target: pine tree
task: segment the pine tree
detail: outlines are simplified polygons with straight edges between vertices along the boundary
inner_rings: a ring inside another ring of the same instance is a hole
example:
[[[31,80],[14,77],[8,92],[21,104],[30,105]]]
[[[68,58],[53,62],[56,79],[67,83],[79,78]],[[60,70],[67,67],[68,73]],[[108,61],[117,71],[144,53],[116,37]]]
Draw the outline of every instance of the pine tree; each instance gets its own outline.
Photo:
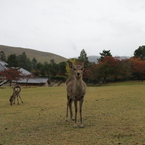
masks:
[[[8,67],[18,67],[18,62],[16,54],[10,54],[7,59]]]
[[[99,54],[102,56],[98,59],[99,63],[101,61],[103,61],[104,57],[107,56],[112,57],[112,55],[109,49],[107,52],[107,50],[103,50],[103,52]]]
[[[80,52],[80,56],[79,56],[77,61],[79,62],[83,62],[88,63],[89,62],[88,59],[87,55],[84,49]]]

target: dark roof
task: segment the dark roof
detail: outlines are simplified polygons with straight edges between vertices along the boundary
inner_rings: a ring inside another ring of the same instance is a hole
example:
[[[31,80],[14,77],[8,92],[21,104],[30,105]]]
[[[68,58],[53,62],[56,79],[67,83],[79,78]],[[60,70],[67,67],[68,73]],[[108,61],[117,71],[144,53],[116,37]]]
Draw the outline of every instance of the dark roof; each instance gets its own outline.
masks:
[[[2,61],[0,61],[0,65],[1,64],[4,66],[8,65],[6,62]]]
[[[14,67],[12,68],[17,68],[24,76],[31,75],[31,73],[23,68]],[[6,67],[8,64],[6,62],[0,61],[0,71],[4,71],[3,70],[8,68]]]
[[[0,71],[3,71],[5,69],[3,65],[0,63]]]
[[[0,71],[2,71],[8,68],[6,66],[7,64],[7,63],[2,61],[0,61]]]
[[[21,79],[17,81],[17,83],[21,83],[26,84],[26,83],[31,84],[45,84],[48,80],[48,78],[31,78],[27,80],[26,78],[21,78]],[[11,81],[14,82],[16,81]]]
[[[30,75],[32,74],[28,71],[22,68],[19,69],[19,71],[25,76]]]

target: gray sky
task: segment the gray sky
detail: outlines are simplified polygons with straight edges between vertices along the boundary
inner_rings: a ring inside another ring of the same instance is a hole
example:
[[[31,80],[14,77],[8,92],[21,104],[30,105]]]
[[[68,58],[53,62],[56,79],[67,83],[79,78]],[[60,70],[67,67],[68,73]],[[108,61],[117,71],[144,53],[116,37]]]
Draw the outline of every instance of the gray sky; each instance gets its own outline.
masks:
[[[86,51],[87,55],[97,55],[104,50],[110,50],[113,56],[132,56],[135,50],[140,46],[145,45],[145,0],[0,0],[0,44],[5,45],[28,48],[54,53],[63,56],[67,58],[79,56],[82,49]]]

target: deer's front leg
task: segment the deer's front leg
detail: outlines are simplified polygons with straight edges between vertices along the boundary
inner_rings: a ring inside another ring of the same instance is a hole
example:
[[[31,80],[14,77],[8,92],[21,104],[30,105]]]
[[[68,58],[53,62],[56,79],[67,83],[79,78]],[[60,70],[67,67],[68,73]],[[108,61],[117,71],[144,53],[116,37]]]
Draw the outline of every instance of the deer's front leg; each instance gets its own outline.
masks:
[[[19,106],[19,99],[17,95],[17,103]]]
[[[69,101],[69,97],[67,95],[67,102],[66,115],[66,120],[64,121],[68,122],[68,113]]]
[[[14,97],[13,104],[15,104],[16,97],[15,99]]]
[[[71,98],[69,104],[70,112],[70,116],[72,120],[74,120],[73,115],[72,108],[72,104],[73,100]]]
[[[75,118],[74,122],[75,120],[74,124],[74,128],[78,127],[77,126],[77,109],[78,111],[77,106],[77,101],[75,99],[74,103],[75,109]]]
[[[80,127],[83,128],[84,127],[82,121],[82,110],[83,100],[81,100],[80,102],[79,100],[80,108]]]

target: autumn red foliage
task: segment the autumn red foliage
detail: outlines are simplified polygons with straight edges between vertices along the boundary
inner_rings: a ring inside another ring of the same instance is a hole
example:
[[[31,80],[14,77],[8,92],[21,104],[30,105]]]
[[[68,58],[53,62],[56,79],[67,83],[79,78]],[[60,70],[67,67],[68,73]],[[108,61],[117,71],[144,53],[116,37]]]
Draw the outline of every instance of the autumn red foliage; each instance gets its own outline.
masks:
[[[98,64],[94,64],[89,68],[88,73],[89,74],[88,77],[90,80],[95,80],[99,81],[101,80],[104,84],[107,80],[114,81],[121,80],[125,80],[133,78],[135,78],[134,75],[138,76],[137,79],[141,78],[143,80],[145,77],[145,60],[142,60],[139,58],[121,59],[120,57],[105,56],[102,61],[98,62]],[[135,73],[137,74],[134,74]]]
[[[10,82],[10,86],[13,79],[14,80],[16,81],[19,80],[22,76],[20,71],[16,68],[7,68],[9,69],[5,69],[5,70],[0,72],[0,79],[3,80],[7,80]]]

